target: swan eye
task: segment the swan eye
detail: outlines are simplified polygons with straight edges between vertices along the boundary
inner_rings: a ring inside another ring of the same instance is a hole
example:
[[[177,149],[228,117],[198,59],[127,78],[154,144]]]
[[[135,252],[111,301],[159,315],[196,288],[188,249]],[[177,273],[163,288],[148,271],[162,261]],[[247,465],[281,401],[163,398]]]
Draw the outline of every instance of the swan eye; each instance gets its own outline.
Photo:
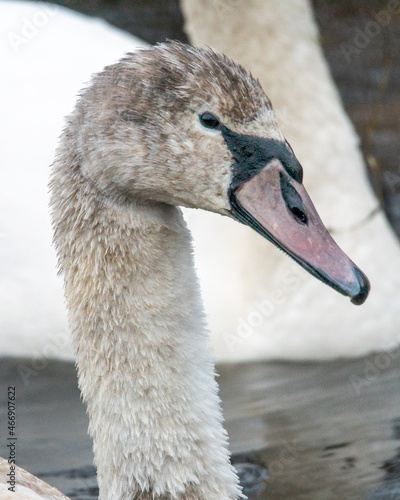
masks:
[[[208,112],[206,112],[199,116],[201,124],[205,127],[211,129],[219,129],[221,125],[219,121],[215,116]]]

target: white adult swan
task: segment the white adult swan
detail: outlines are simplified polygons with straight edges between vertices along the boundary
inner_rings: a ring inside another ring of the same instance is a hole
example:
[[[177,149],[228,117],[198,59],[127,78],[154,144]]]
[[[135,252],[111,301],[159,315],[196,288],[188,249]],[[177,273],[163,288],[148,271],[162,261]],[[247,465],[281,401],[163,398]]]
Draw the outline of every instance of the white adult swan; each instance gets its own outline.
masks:
[[[2,74],[2,90],[0,97],[3,124],[2,131],[0,201],[0,352],[1,356],[21,356],[43,360],[48,357],[72,358],[73,354],[67,329],[67,317],[63,298],[62,281],[54,272],[56,265],[55,251],[51,244],[52,234],[48,206],[48,180],[49,170],[63,123],[62,119],[74,105],[77,93],[94,72],[98,72],[106,65],[117,61],[125,51],[133,52],[136,47],[145,45],[139,39],[110,25],[103,20],[83,15],[62,7],[40,2],[13,1],[0,3],[0,34],[3,41],[1,51],[3,64],[8,70]],[[24,120],[18,119],[23,114]]]
[[[400,287],[400,246],[382,211],[377,212],[378,202],[369,185],[364,162],[359,149],[359,140],[345,112],[319,43],[318,27],[313,17],[312,4],[309,0],[225,0],[181,0],[188,34],[194,45],[208,45],[243,64],[258,78],[273,103],[278,123],[304,167],[309,191],[322,218],[342,246],[369,275],[374,288],[365,307],[355,311],[336,294],[300,273],[274,247],[263,245],[247,228],[238,228],[234,246],[229,240],[232,228],[229,221],[214,217],[208,237],[204,236],[204,215],[197,221],[194,215],[190,222],[197,247],[197,262],[206,308],[209,313],[213,344],[220,360],[239,360],[261,358],[323,359],[339,356],[363,355],[373,350],[385,350],[395,347],[400,341],[400,316],[398,312],[398,291]],[[214,282],[230,283],[223,298]],[[268,283],[264,283],[263,276],[268,276]]]
[[[2,158],[2,182],[0,188],[0,354],[38,358],[72,356],[61,283],[54,274],[55,258],[47,207],[47,184],[48,170],[61,126],[61,119],[73,105],[76,93],[90,75],[141,43],[132,36],[94,19],[46,2],[0,2],[0,27],[5,41],[3,59],[9,69],[3,77],[3,122],[9,124],[3,131]],[[274,248],[265,245],[243,227],[237,227],[234,245],[229,219],[207,223],[207,213],[203,212],[198,222],[197,215],[189,217],[189,226],[196,229],[194,236],[207,313],[211,313],[212,342],[219,359],[228,360],[255,358],[325,358],[340,355],[355,355],[386,347],[396,340],[400,327],[400,316],[396,313],[400,271],[399,249],[381,215],[359,230],[337,234],[345,248],[369,269],[374,283],[374,292],[363,310],[356,311],[318,283],[309,280]],[[347,220],[362,208],[367,214],[369,205],[361,196],[353,211],[348,209],[348,195],[359,196],[360,186],[366,186],[355,136],[341,108],[322,57],[311,12],[305,0],[220,2],[221,12],[199,1],[199,5],[208,8],[188,15],[192,34],[200,45],[205,42],[225,50],[252,70],[270,94],[288,138],[307,169],[311,191],[330,225],[335,216],[334,229],[341,218]],[[330,172],[340,171],[344,164],[347,168],[340,177],[330,177]],[[219,282],[227,283],[223,295],[214,284]],[[222,14],[224,20],[217,29],[212,28]],[[318,311],[311,305],[318,297]],[[268,284],[260,277],[268,275]],[[358,187],[349,190],[348,184]],[[38,373],[34,362],[33,373]]]
[[[101,500],[139,499],[144,500],[232,500],[241,497],[234,468],[230,465],[226,433],[223,428],[212,359],[208,345],[198,284],[194,270],[191,239],[178,205],[200,208],[232,217],[250,226],[283,249],[310,272],[357,303],[363,303],[369,291],[368,280],[332,240],[320,220],[302,184],[302,168],[278,128],[271,105],[257,81],[239,65],[214,52],[171,43],[133,53],[95,76],[90,87],[82,93],[63,133],[51,174],[51,205],[59,263],[65,279],[65,291],[76,354],[80,389],[87,404]]]

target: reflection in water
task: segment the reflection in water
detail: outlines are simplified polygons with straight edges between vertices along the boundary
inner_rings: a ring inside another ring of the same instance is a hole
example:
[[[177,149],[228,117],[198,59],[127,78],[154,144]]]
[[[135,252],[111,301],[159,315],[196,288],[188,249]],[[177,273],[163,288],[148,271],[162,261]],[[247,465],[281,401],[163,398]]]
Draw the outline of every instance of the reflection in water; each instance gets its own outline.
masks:
[[[243,454],[238,454],[232,457],[232,462],[237,471],[244,494],[251,500],[257,500],[262,498],[261,495],[264,492],[268,478],[267,467],[265,463],[259,461],[259,456],[255,453],[241,453]]]
[[[219,367],[222,399],[233,450],[237,452],[245,450],[246,442],[257,443],[262,445],[252,449],[258,463],[267,465],[268,475],[264,491],[255,496],[250,496],[251,500],[367,500],[385,500],[400,499],[398,471],[398,463],[391,459],[397,452],[398,433],[393,437],[391,421],[399,422],[400,408],[398,394],[400,379],[400,365],[398,353],[391,353],[389,366],[370,373],[376,355],[356,360],[341,360],[325,363],[255,363],[232,366],[224,365]],[[397,491],[396,496],[391,496],[393,491]]]
[[[381,468],[386,472],[380,484],[369,493],[367,495],[367,500],[396,500],[400,499],[400,447],[398,447],[394,458],[385,461]],[[400,440],[400,418],[398,418],[393,420],[393,439]]]
[[[345,360],[323,363],[253,363],[219,366],[221,394],[233,458],[250,500],[400,500],[400,409],[399,405],[400,357],[393,355],[389,366],[371,376],[366,371],[374,357],[355,360]],[[87,435],[88,422],[77,385],[75,368],[72,363],[49,361],[45,368],[28,379],[21,377],[21,367],[28,366],[31,360],[3,359],[1,363],[0,398],[5,398],[8,385],[16,385],[17,398],[18,436],[17,460],[21,466],[38,475],[72,498],[88,500],[98,496],[91,442]],[[0,400],[0,421],[5,421],[6,403]],[[0,454],[7,454],[2,447]]]

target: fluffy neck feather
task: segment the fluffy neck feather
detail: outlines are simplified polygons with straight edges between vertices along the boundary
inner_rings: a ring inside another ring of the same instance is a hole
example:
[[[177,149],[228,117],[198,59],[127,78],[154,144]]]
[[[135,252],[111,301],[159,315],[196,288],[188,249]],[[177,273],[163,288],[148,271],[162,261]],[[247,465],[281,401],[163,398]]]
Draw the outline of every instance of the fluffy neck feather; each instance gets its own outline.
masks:
[[[77,358],[80,388],[87,404],[98,472],[101,500],[143,498],[161,499],[232,500],[240,496],[236,475],[229,462],[226,433],[223,428],[212,358],[209,351],[197,279],[193,268],[191,238],[178,208],[160,204],[129,206],[108,205],[97,190],[81,175],[77,158],[67,149],[68,135],[66,131],[53,172],[52,182],[55,240],[65,278],[66,295]]]

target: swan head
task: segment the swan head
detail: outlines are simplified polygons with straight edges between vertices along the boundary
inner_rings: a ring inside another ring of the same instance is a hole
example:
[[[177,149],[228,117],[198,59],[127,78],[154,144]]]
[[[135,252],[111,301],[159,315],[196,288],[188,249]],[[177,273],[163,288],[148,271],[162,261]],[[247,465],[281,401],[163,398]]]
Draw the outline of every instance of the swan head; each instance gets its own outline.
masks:
[[[84,91],[70,123],[74,132],[76,151],[84,177],[90,180],[103,195],[116,203],[127,204],[141,201],[200,208],[232,217],[251,227],[280,248],[317,278],[350,298],[354,304],[364,303],[369,291],[369,283],[366,277],[335,243],[321,221],[303,185],[303,171],[291,148],[279,130],[271,103],[256,79],[240,65],[210,49],[199,49],[175,42],[170,42],[129,54],[124,59],[95,76],[90,87]]]

